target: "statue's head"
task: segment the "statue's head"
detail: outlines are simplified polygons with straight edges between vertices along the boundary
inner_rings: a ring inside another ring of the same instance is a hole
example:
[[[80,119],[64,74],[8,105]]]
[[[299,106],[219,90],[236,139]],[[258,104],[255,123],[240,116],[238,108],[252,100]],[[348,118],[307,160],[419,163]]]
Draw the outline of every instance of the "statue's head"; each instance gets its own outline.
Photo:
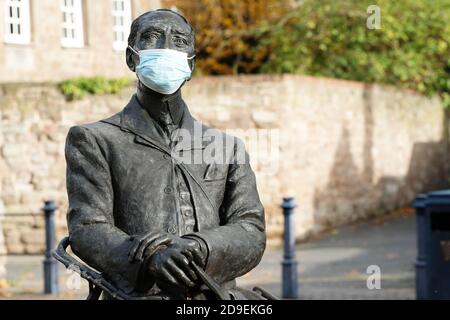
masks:
[[[148,70],[151,69],[162,68],[167,63],[166,70],[183,69],[184,63],[183,54],[185,54],[189,68],[182,73],[178,72],[178,76],[173,73],[167,76],[173,78],[185,75],[187,70],[191,72],[195,69],[195,35],[194,30],[185,17],[171,10],[164,9],[160,9],[155,11],[151,11],[144,14],[135,19],[132,24],[128,41],[129,46],[126,51],[126,58],[127,64],[131,71],[136,72],[141,81],[148,86],[143,78],[146,71],[147,74],[156,73],[163,73],[163,70]],[[152,65],[151,61],[157,61],[156,66]],[[171,49],[169,50],[148,50],[150,49]],[[165,78],[165,74],[158,76],[158,78]],[[145,72],[141,70],[146,68]],[[148,79],[147,83],[152,81]],[[174,65],[170,65],[172,61]],[[190,74],[187,80],[190,79]]]

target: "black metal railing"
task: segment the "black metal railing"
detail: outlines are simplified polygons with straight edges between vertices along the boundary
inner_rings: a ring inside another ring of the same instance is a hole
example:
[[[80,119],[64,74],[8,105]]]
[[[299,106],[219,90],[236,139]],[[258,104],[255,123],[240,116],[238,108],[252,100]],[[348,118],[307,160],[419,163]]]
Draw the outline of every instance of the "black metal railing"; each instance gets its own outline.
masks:
[[[55,215],[57,207],[54,201],[45,201],[44,206],[41,212],[31,213],[4,213],[0,214],[0,218],[7,219],[28,217],[45,219],[45,254],[43,262],[44,286],[44,294],[55,294],[59,292],[58,283],[58,269],[57,262],[53,257],[51,253],[56,247],[56,236]]]

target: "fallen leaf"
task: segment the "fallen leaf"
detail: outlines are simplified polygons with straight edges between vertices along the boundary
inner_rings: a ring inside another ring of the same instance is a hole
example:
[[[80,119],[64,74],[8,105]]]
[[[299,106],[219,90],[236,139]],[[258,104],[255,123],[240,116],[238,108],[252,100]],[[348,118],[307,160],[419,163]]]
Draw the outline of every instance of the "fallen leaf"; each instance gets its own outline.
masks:
[[[399,254],[394,252],[390,252],[386,254],[385,255],[386,258],[391,260],[392,259],[398,258],[399,256]]]

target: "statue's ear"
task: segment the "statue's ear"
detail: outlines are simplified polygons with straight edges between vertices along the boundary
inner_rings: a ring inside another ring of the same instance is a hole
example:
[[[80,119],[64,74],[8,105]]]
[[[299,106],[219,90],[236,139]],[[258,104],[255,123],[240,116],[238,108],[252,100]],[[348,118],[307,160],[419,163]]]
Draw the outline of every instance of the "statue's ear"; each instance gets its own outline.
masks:
[[[129,68],[132,72],[135,72],[136,64],[135,58],[135,54],[128,48],[126,50],[126,61]]]
[[[189,66],[191,70],[191,71],[193,75],[196,65],[196,58],[194,57],[193,59],[189,60]],[[192,77],[188,79],[188,81],[193,77],[191,76]]]

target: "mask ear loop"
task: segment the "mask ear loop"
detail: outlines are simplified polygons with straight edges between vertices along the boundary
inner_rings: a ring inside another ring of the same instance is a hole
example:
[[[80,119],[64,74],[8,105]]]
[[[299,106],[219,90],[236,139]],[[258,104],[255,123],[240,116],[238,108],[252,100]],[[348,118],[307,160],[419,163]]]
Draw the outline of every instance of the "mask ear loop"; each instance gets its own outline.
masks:
[[[128,44],[128,48],[134,53],[139,56],[139,53],[133,48],[129,45]]]
[[[193,56],[187,58],[188,62],[189,61],[195,58],[196,57],[195,53]],[[188,81],[192,78],[192,74],[190,78],[189,76],[189,79],[186,80]]]

